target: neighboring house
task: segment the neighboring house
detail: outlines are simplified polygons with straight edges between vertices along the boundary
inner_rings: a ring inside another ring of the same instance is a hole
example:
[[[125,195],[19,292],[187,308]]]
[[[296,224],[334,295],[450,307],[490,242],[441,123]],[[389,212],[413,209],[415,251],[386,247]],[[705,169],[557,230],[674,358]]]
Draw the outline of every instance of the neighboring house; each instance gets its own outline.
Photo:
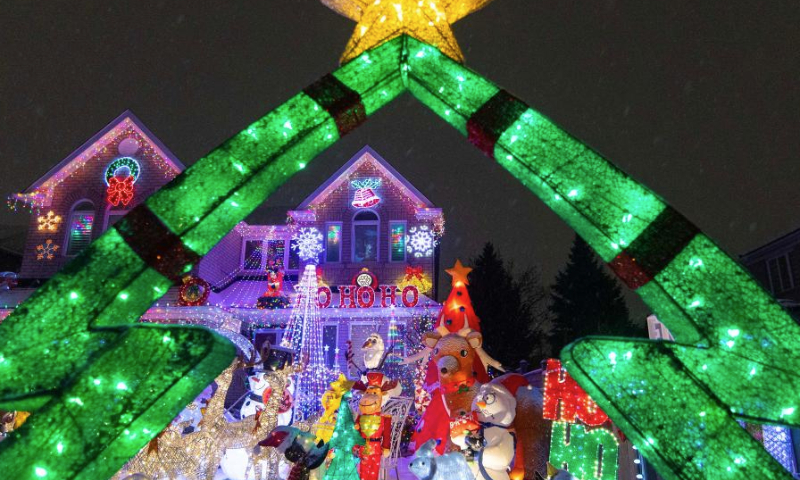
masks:
[[[767,291],[771,293],[785,308],[794,314],[795,318],[800,318],[800,228],[795,230],[740,256],[740,260]]]
[[[191,274],[209,284],[209,298],[198,306],[184,306],[177,285],[143,316],[144,321],[167,323],[191,321],[236,334],[228,338],[241,339],[240,333],[258,346],[262,341],[280,342],[293,313],[297,282],[309,262],[301,260],[298,240],[304,233],[309,238],[320,238],[317,276],[324,288],[317,297],[327,362],[344,367],[344,350],[351,339],[357,351],[370,333],[378,332],[388,341],[390,323],[393,319],[400,337],[407,324],[421,316],[437,314],[439,305],[433,300],[438,272],[438,240],[443,234],[443,213],[372,149],[366,146],[296,208],[287,213],[287,222],[280,225],[252,225],[242,221],[202,259]],[[24,191],[10,196],[11,203],[22,203],[33,211],[22,256],[19,287],[0,293],[0,320],[10,311],[34,291],[32,287],[52,276],[121,217],[184,170],[183,166],[132,113],[125,112]],[[281,270],[286,277],[280,288],[289,308],[259,308],[259,300],[270,288],[270,275]],[[375,294],[372,302],[366,290],[357,296],[359,286],[369,286]]]

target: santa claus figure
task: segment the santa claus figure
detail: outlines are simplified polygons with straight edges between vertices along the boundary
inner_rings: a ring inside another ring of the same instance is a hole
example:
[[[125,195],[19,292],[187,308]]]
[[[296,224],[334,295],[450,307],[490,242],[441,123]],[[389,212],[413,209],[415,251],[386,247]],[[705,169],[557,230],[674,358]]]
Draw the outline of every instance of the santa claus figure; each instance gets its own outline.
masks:
[[[360,381],[353,386],[353,390],[364,392],[359,403],[359,415],[355,423],[355,427],[366,441],[366,445],[353,447],[353,452],[360,460],[358,471],[361,480],[378,480],[382,457],[389,454],[391,446],[391,430],[392,420],[390,416],[381,414],[383,404],[398,390],[398,382],[387,380],[381,372],[367,372],[366,377],[366,382]]]
[[[507,374],[493,380],[489,383],[482,385],[473,401],[472,411],[479,426],[478,430],[467,438],[467,442],[473,450],[477,451],[476,464],[477,468],[476,479],[485,480],[510,480],[509,474],[516,456],[518,457],[516,436],[512,426],[515,417],[517,404],[516,399],[517,390],[521,387],[529,385],[523,376],[516,374]]]

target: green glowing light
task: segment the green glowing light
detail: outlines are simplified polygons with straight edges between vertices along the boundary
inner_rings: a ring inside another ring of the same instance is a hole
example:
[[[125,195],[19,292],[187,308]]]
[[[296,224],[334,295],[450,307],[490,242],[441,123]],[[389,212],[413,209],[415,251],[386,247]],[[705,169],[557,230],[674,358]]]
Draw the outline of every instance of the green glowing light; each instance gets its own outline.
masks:
[[[79,296],[77,292],[73,291],[74,292],[70,292],[69,297],[70,299],[74,300],[78,298]]]
[[[48,473],[46,469],[39,467],[35,467],[34,471],[36,476],[41,477],[45,477],[47,474]]]
[[[727,330],[728,334],[732,337],[736,337],[740,334],[740,330],[738,329],[731,329]]]
[[[71,403],[76,404],[80,406],[84,406],[84,402],[79,398],[77,397],[73,397],[68,400]]]
[[[59,454],[63,453],[64,449],[63,443],[59,442],[56,446],[56,449]]]
[[[299,163],[298,164],[299,169],[304,169],[306,167],[306,163],[301,162]]]
[[[116,386],[116,389],[121,390],[126,390],[128,389],[127,385],[123,382],[119,382]]]
[[[93,382],[94,385],[99,386],[101,384],[101,380],[98,378],[99,379],[94,379]]]
[[[125,292],[121,292],[119,295],[119,298],[122,300],[126,300],[129,298],[129,294]]]

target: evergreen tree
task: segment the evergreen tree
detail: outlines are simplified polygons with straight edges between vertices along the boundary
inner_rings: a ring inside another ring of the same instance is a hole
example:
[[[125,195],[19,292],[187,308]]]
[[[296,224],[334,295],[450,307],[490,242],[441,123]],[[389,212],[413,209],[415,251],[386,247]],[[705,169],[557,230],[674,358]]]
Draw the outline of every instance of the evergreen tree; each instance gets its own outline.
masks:
[[[354,418],[350,409],[349,401],[351,397],[351,392],[347,391],[342,398],[337,417],[336,425],[329,445],[333,453],[333,459],[324,476],[324,480],[359,480],[357,469],[358,460],[351,451],[355,445],[365,445],[365,440],[355,428]]]
[[[549,312],[546,307],[547,295],[541,284],[539,272],[532,268],[522,273],[518,279],[514,278],[512,266],[506,264],[491,242],[487,242],[480,254],[472,260],[474,268],[470,276],[469,290],[476,313],[482,320],[482,330],[485,350],[504,365],[514,369],[522,359],[535,365],[549,354],[548,349]]]
[[[639,328],[631,322],[628,308],[617,280],[607,273],[597,256],[580,236],[576,235],[566,266],[558,274],[551,290],[551,301],[550,309],[553,314],[554,328],[552,340],[553,354],[558,356],[562,348],[576,339],[589,335],[636,336],[640,334]]]

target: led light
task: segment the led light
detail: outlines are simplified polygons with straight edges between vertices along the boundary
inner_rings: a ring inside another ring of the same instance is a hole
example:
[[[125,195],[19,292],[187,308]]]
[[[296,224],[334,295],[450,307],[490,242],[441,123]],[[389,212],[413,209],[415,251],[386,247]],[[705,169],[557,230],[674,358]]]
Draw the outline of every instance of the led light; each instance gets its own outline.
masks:
[[[117,389],[120,390],[126,390],[128,389],[127,385],[123,382],[119,382],[116,386]]]
[[[40,467],[36,467],[34,471],[35,471],[36,476],[41,477],[45,477],[47,474],[48,473],[46,469]]]

